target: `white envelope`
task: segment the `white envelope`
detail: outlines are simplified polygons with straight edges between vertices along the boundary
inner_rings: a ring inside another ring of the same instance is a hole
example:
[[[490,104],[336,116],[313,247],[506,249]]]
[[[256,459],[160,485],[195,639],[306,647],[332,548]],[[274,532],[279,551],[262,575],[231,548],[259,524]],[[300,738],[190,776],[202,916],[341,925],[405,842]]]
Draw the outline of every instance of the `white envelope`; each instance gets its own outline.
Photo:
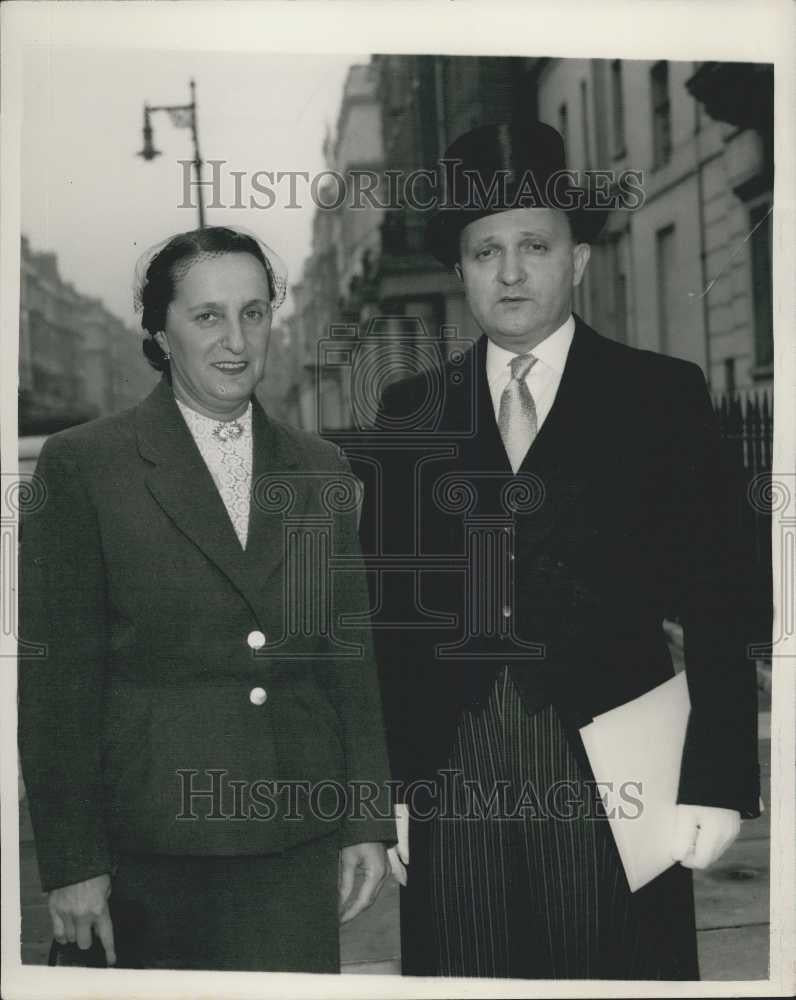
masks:
[[[631,891],[636,891],[674,864],[671,855],[680,771],[690,704],[685,673],[681,672],[640,697],[598,716],[580,731],[595,779],[598,784]]]

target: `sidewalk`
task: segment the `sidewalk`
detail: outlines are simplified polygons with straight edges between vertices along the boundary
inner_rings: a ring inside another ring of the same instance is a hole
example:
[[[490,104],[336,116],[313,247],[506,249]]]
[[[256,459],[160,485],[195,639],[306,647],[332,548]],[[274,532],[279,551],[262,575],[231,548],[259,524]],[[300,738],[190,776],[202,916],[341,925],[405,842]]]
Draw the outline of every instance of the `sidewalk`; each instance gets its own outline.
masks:
[[[701,976],[705,980],[749,980],[768,977],[769,939],[770,834],[770,812],[766,811],[757,819],[743,821],[739,838],[715,866],[706,871],[695,873],[695,894]],[[770,779],[771,742],[770,735],[770,699],[761,690],[760,701],[767,706],[759,713],[761,782],[761,795],[767,811],[771,802]]]

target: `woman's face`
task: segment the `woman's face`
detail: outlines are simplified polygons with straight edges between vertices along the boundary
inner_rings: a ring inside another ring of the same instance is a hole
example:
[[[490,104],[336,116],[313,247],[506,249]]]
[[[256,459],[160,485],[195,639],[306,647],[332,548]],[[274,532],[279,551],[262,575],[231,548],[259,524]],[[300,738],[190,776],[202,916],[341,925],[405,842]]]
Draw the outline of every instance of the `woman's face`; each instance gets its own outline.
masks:
[[[228,253],[196,261],[175,284],[174,297],[167,310],[165,330],[156,335],[157,342],[171,357],[172,385],[177,398],[204,415],[222,420],[232,419],[242,414],[263,374],[272,318],[268,277],[262,263],[249,253]]]

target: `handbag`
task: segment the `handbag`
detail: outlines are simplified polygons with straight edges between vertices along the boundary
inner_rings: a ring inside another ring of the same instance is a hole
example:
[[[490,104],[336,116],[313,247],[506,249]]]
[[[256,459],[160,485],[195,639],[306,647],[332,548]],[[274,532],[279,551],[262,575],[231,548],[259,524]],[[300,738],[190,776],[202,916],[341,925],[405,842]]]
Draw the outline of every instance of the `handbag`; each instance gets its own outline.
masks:
[[[58,966],[66,967],[107,968],[107,964],[104,949],[98,938],[94,935],[90,949],[82,950],[75,943],[60,944],[57,940],[53,939],[50,947],[47,964],[51,967]]]

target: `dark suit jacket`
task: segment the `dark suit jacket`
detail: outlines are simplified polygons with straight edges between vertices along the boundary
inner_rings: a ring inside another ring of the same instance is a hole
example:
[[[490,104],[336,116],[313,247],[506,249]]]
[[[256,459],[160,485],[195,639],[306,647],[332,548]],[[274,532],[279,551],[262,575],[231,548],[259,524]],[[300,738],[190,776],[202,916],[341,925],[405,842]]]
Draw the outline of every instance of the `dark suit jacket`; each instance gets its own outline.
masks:
[[[513,477],[497,427],[485,372],[486,337],[462,358],[447,363],[440,381],[419,376],[388,387],[362,470],[369,478],[362,528],[363,548],[373,557],[377,634],[389,746],[394,775],[405,783],[430,778],[445,763],[462,709],[484,702],[496,671],[507,662],[531,712],[552,702],[565,722],[573,749],[587,767],[578,729],[596,715],[644,693],[674,674],[662,626],[662,618],[678,616],[684,627],[688,683],[692,705],[680,782],[680,802],[736,808],[746,817],[759,814],[755,665],[745,654],[746,571],[731,491],[740,485],[727,468],[704,379],[696,365],[607,341],[579,320],[556,400],[517,476]],[[494,566],[504,545],[509,568],[505,581]],[[468,619],[481,636],[464,642]]]
[[[115,852],[201,854],[268,854],[339,829],[340,844],[395,839],[391,820],[353,818],[329,782],[368,781],[381,788],[388,777],[381,708],[369,630],[353,620],[367,609],[349,468],[332,445],[272,421],[254,401],[253,499],[245,554],[211,477],[164,381],[135,409],[54,435],[46,442],[37,468],[47,500],[23,525],[21,619],[24,639],[47,646],[45,656],[20,661],[20,750],[44,889],[69,884],[110,870]],[[281,795],[266,782],[304,782],[315,789],[309,803],[298,787]],[[254,630],[266,634],[266,646],[256,655],[246,639]],[[266,690],[266,704],[253,704],[249,694],[256,686]],[[187,797],[185,793],[216,788],[218,795]]]

